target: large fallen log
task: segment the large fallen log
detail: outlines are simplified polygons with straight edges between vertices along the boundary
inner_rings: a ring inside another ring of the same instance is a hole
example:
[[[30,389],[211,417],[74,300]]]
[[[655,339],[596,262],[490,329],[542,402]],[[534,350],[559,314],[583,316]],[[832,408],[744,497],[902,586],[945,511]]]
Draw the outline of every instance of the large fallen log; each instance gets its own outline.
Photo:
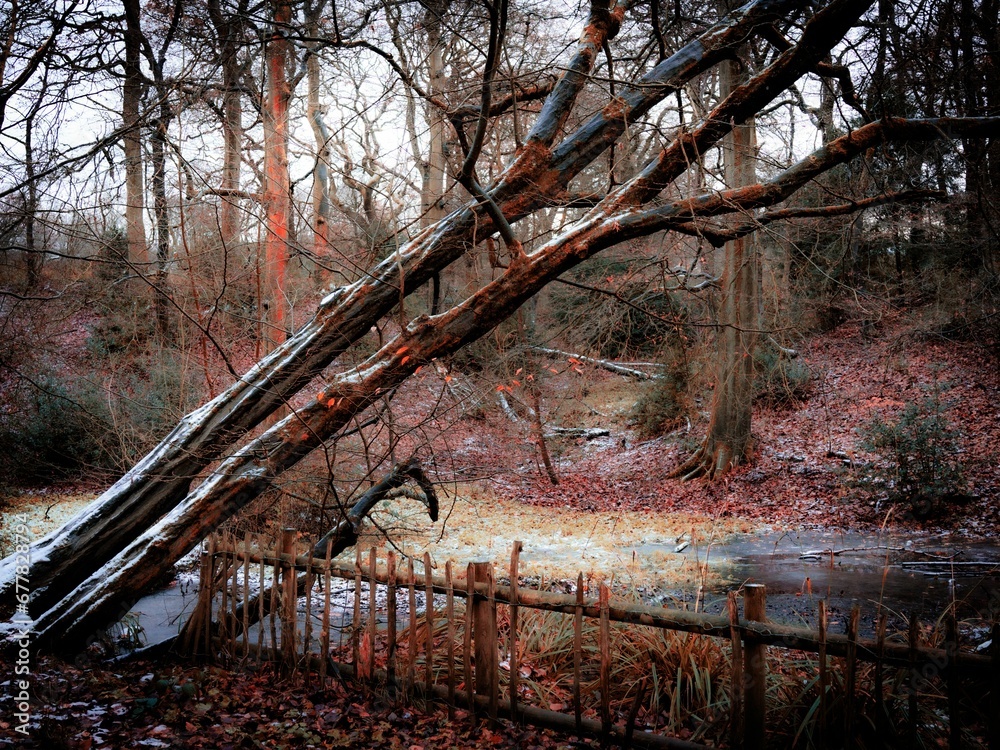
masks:
[[[31,612],[38,614],[50,608],[183,500],[191,484],[207,466],[316,377],[404,298],[495,230],[490,217],[479,201],[470,202],[427,229],[355,283],[337,290],[322,301],[314,318],[219,396],[190,414],[155,448],[79,516],[31,546]],[[691,79],[729,57],[735,47],[800,5],[794,0],[755,0],[716,24],[619,93],[619,97],[554,146],[605,41],[615,35],[625,6],[595,3],[575,53],[543,107],[520,152],[498,178],[488,194],[510,223],[561,200],[570,181],[616,141],[633,123]],[[18,562],[13,555],[0,562],[0,607],[10,607]],[[686,154],[674,153],[675,172],[682,172],[688,163]],[[705,148],[731,126],[728,117],[719,132],[697,144]]]

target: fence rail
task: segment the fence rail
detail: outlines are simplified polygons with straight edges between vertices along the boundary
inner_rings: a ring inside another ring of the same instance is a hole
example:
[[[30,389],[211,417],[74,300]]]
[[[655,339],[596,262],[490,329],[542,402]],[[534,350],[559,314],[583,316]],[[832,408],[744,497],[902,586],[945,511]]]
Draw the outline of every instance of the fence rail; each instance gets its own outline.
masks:
[[[846,746],[852,745],[857,727],[858,663],[874,663],[873,690],[878,716],[886,713],[883,696],[884,669],[899,666],[908,671],[907,734],[917,735],[917,681],[940,677],[949,694],[949,745],[962,746],[961,680],[974,679],[988,684],[992,702],[1000,706],[1000,626],[996,626],[990,655],[960,651],[954,620],[947,626],[944,649],[919,645],[919,627],[912,617],[908,643],[887,641],[884,614],[879,620],[875,639],[858,638],[858,608],[851,613],[846,635],[828,633],[825,603],[820,601],[817,631],[767,622],[764,586],[744,586],[744,612],[741,618],[735,591],[729,595],[728,615],[715,615],[614,600],[605,584],[598,585],[597,598],[585,591],[581,574],[571,595],[520,587],[518,572],[520,542],[515,542],[506,584],[497,584],[492,563],[472,562],[457,576],[448,562],[442,575],[434,574],[427,553],[419,574],[410,558],[403,567],[392,550],[380,562],[373,548],[348,567],[296,551],[295,531],[286,528],[276,546],[259,538],[215,536],[202,556],[199,602],[184,631],[184,645],[191,652],[210,652],[216,645],[226,652],[272,659],[289,669],[324,680],[331,670],[443,700],[452,708],[463,707],[491,718],[506,717],[563,731],[601,736],[602,740],[624,746],[694,748],[702,745],[633,729],[648,685],[640,683],[624,723],[616,723],[611,711],[611,623],[643,626],[730,641],[730,745],[748,749],[763,747],[766,722],[767,646],[818,654],[817,745],[822,745],[829,717],[830,657],[845,658],[843,734]],[[572,715],[526,704],[519,688],[519,612],[524,609],[564,614],[573,618]],[[582,716],[583,620],[598,621],[596,686],[600,699],[596,720]],[[990,710],[987,731],[990,749],[1000,750],[1000,710]],[[508,653],[506,697],[501,695],[500,651]],[[384,631],[385,669],[375,669],[379,634]],[[506,642],[498,641],[498,606],[505,609]],[[444,666],[434,667],[442,646],[446,650]],[[334,593],[334,580],[354,583]],[[406,620],[400,620],[400,596],[405,600]],[[456,613],[455,600],[465,600],[464,613]],[[422,679],[418,679],[418,660],[423,653]],[[318,583],[321,593],[317,605],[312,594]],[[436,624],[446,631],[436,636]]]

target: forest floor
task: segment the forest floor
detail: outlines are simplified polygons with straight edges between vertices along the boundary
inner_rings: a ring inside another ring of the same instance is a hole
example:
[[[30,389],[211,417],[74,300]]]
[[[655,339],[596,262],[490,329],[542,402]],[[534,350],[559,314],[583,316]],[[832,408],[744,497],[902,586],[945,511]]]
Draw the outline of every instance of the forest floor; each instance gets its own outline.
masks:
[[[588,365],[554,364],[561,371],[542,384],[547,426],[609,428],[610,436],[592,440],[557,438],[550,441],[560,485],[554,486],[541,470],[527,420],[513,424],[496,415],[489,422],[464,420],[450,437],[451,456],[438,454],[437,463],[484,467],[493,497],[529,505],[603,512],[633,511],[685,514],[715,519],[731,518],[780,528],[873,529],[885,526],[916,531],[953,530],[982,535],[1000,534],[1000,367],[980,346],[958,344],[924,332],[911,320],[884,319],[878,336],[863,337],[860,324],[845,323],[831,332],[809,338],[799,348],[800,360],[812,375],[803,395],[785,404],[756,406],[753,424],[755,450],[752,461],[733,470],[722,482],[684,481],[669,475],[696,447],[707,428],[710,395],[696,406],[693,421],[675,432],[648,441],[637,438],[630,415],[638,393],[645,386]],[[918,404],[938,394],[948,425],[958,432],[961,452],[955,459],[963,468],[965,483],[962,502],[938,507],[920,518],[904,505],[891,506],[858,490],[854,481],[869,463],[880,459],[860,448],[862,427],[876,417],[893,421],[907,404]]]
[[[860,326],[849,322],[800,344],[800,358],[811,374],[810,386],[796,401],[754,409],[754,459],[717,483],[672,479],[669,472],[695,448],[707,425],[708,398],[695,406],[694,417],[675,432],[651,440],[638,437],[631,409],[645,386],[586,364],[554,360],[540,384],[547,427],[605,427],[610,435],[593,439],[553,437],[549,442],[560,484],[553,485],[542,470],[527,418],[514,423],[495,408],[449,422],[446,441],[435,448],[435,469],[454,480],[442,493],[447,500],[445,528],[407,517],[399,543],[410,551],[433,549],[436,557],[468,560],[475,553],[504,561],[515,538],[525,541],[525,574],[571,577],[582,565],[643,575],[668,566],[671,556],[628,557],[623,539],[672,546],[685,539],[705,542],[757,531],[813,530],[940,532],[995,538],[1000,532],[1000,367],[979,348],[934,338],[912,321],[885,318],[875,336],[863,336]],[[264,671],[196,666],[169,660],[81,668],[45,659],[33,666],[35,722],[29,747],[88,749],[103,747],[402,747],[580,747],[575,740],[504,723],[493,730],[466,720],[450,724],[444,711],[425,712],[336,686],[324,692],[291,687]],[[907,403],[915,403],[939,393],[948,423],[960,433],[965,482],[963,502],[943,505],[921,518],[904,506],[888,506],[858,490],[854,480],[863,465],[878,459],[860,449],[860,428],[875,417],[895,418]],[[9,497],[5,512],[30,512],[33,532],[40,535],[91,501],[93,487],[58,487]],[[0,689],[0,747],[22,740],[13,730],[10,682]],[[679,563],[676,574],[689,580],[707,572]],[[11,674],[10,664],[0,659],[0,674]],[[496,383],[480,383],[480,390],[491,392]]]

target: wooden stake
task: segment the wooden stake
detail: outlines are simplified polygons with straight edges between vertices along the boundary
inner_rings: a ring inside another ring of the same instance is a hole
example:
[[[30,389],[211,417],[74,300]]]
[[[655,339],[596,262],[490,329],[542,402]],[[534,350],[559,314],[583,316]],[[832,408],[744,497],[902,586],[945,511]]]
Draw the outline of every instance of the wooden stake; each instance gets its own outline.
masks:
[[[320,680],[322,690],[326,688],[327,666],[330,659],[330,624],[332,581],[332,577],[330,572],[333,540],[329,541],[326,548],[323,570],[324,582],[324,601],[321,637]]]
[[[736,591],[729,591],[728,596],[728,613],[730,624],[731,660],[731,696],[730,745],[735,748],[741,747],[743,739],[743,714],[744,710],[743,701],[745,687],[744,682],[742,636],[739,626],[739,613]]]
[[[513,545],[509,572],[510,592],[510,610],[509,657],[508,662],[510,666],[509,697],[512,719],[517,722],[517,708],[519,673],[518,634],[518,576],[519,556],[523,546],[521,541],[515,541]]]
[[[754,642],[744,643],[744,738],[743,747],[747,750],[762,750],[765,746],[766,708],[766,682],[767,678],[766,647],[762,644]],[[766,587],[761,584],[747,584],[744,588],[744,616],[747,621],[766,622]]]
[[[574,657],[573,698],[576,730],[579,737],[582,733],[581,674],[582,660],[582,630],[584,597],[583,584],[583,575],[581,571],[578,575],[576,586],[576,605],[574,617]]]
[[[265,626],[264,597],[262,593],[264,590],[266,565],[265,561],[266,553],[266,546],[264,540],[263,535],[258,535],[258,548],[260,552],[259,569],[259,583],[260,589],[257,596],[258,604],[258,619],[257,623],[258,631],[258,635],[257,652],[256,656],[258,663],[262,657]]]
[[[433,575],[431,565],[431,560],[429,552],[425,552],[423,557],[425,586],[425,620],[427,629],[425,643],[425,683],[428,687],[433,684],[433,641],[434,637],[433,622],[434,617],[433,606]]]
[[[454,593],[451,561],[449,559],[445,566],[446,599],[447,635],[448,689],[448,701],[449,719],[455,720],[455,634]]]
[[[306,597],[302,655],[303,685],[308,689],[310,685],[310,644],[312,633],[312,593],[315,577],[313,570],[314,548],[310,544],[307,560],[305,591]]]
[[[917,665],[917,661],[920,637],[919,623],[915,613],[910,616],[908,639],[908,643],[910,650],[910,661],[908,687],[908,747],[917,747],[918,729],[918,717],[917,692],[919,688],[919,675]]]
[[[352,652],[353,666],[357,675],[361,673],[360,655],[361,618],[362,576],[362,554],[360,549],[357,549],[355,560],[355,576],[354,601],[352,627]]]
[[[229,565],[227,540],[224,535],[219,535],[220,563],[219,571],[220,591],[221,598],[220,602],[218,622],[219,622],[219,637],[224,649],[229,637],[228,618],[228,577]]]
[[[270,606],[269,611],[270,615],[269,619],[271,640],[270,645],[275,654],[280,653],[279,648],[277,630],[277,623],[279,615],[278,597],[281,579],[281,565],[279,556],[281,552],[281,540],[280,536],[273,551],[272,580],[272,585],[270,589]]]
[[[887,623],[887,615],[883,610],[879,615],[876,630],[876,660],[874,683],[876,716],[875,717],[875,726],[876,738],[881,741],[888,741],[887,722],[888,716],[885,705],[884,686],[884,667],[883,663]]]
[[[406,593],[409,598],[410,612],[410,638],[407,647],[407,659],[406,676],[408,687],[411,693],[417,681],[417,595],[416,586],[417,578],[413,571],[413,557],[407,560],[406,570],[407,574],[407,586]]]
[[[856,720],[857,643],[860,611],[859,605],[853,605],[850,615],[847,634],[848,640],[848,651],[846,659],[846,701],[845,734],[846,738],[845,747],[849,750],[855,746],[854,728]]]
[[[472,650],[473,615],[474,607],[473,603],[476,577],[474,563],[468,563],[466,577],[466,608],[463,650],[463,661],[465,692],[470,696],[474,694],[475,686],[473,681],[472,664],[471,658]],[[475,712],[475,705],[471,701],[468,708],[474,718]]]
[[[826,600],[819,600],[818,629],[819,652],[818,656],[819,666],[819,687],[820,691],[819,718],[819,735],[817,745],[822,750],[827,746],[828,698],[828,675],[826,651],[827,647],[827,615]]]
[[[992,640],[990,650],[992,665],[990,684],[990,702],[989,737],[989,750],[1000,750],[1000,623],[994,623],[992,630]]]
[[[606,584],[602,582],[599,589],[600,627],[599,634],[600,668],[601,715],[602,733],[601,741],[602,747],[607,747],[612,729],[610,702],[610,666],[611,662],[610,647],[610,630],[609,607],[610,592]]]
[[[231,582],[230,611],[230,641],[236,641],[236,629],[239,622],[238,603],[239,599],[238,594],[238,580],[241,566],[238,554],[238,544],[234,535],[230,533],[229,537],[232,548],[232,575]]]
[[[244,579],[242,632],[244,645],[248,647],[246,653],[249,654],[249,608],[247,605],[250,599],[249,575],[250,569],[251,534],[248,530],[244,536],[243,546],[244,550],[244,566],[243,575]]]
[[[628,715],[625,728],[623,746],[624,750],[631,749],[636,719],[646,692],[648,677],[643,677],[638,686],[637,691]]]
[[[950,750],[961,750],[963,745],[961,728],[960,699],[960,671],[957,665],[957,655],[959,651],[958,626],[953,607],[946,618],[946,631],[945,648],[948,659],[946,670],[949,712],[949,744]]]
[[[214,596],[213,586],[215,571],[215,538],[213,534],[208,540],[206,568],[205,591],[205,604],[202,614],[203,623],[202,634],[204,645],[204,653],[207,657],[211,652],[211,635],[212,607]]]
[[[297,625],[296,621],[297,577],[295,569],[291,562],[283,562],[281,566],[283,603],[281,618],[281,651],[285,667],[294,670],[296,658]],[[286,528],[282,530],[281,545],[281,556],[288,556],[291,560],[295,560],[296,548],[295,539],[296,533],[295,529]]]
[[[205,629],[203,624],[206,614],[208,603],[207,595],[210,585],[208,581],[209,569],[209,556],[207,552],[207,546],[203,544],[199,562],[199,583],[197,600],[193,611],[188,620],[183,632],[182,653],[193,655],[199,653],[200,645]]]
[[[496,611],[493,572],[492,563],[483,561],[473,562],[475,582],[486,584],[487,593],[485,597],[477,594],[473,600],[473,634],[475,658],[475,694],[486,696],[489,702],[491,720],[495,720],[498,689],[498,664]]]
[[[396,669],[397,627],[396,623],[397,617],[396,595],[397,583],[396,556],[394,551],[390,549],[387,554],[387,681],[391,689],[395,683],[396,675]]]
[[[368,644],[367,653],[366,674],[369,678],[374,676],[377,629],[376,617],[377,609],[376,605],[377,585],[377,553],[375,547],[371,547],[369,553],[369,601],[368,624],[366,639]]]

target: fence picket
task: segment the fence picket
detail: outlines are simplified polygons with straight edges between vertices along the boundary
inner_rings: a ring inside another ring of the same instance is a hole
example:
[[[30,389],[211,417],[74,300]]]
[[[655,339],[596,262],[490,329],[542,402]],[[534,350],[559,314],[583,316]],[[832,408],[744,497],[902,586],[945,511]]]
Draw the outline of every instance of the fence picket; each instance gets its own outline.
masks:
[[[328,664],[330,657],[330,624],[332,581],[330,569],[333,543],[332,538],[327,544],[323,568],[324,596],[323,617],[321,633],[321,658],[319,667],[320,673],[320,687],[325,690]]]
[[[860,612],[859,606],[855,604],[852,608],[849,620],[847,633],[849,645],[846,661],[846,704],[845,729],[846,739],[845,746],[850,749],[854,747],[854,730],[856,722],[856,686],[857,664],[857,642]]]
[[[251,534],[248,530],[244,535],[243,546],[244,544],[244,565],[243,576],[244,580],[243,601],[244,605],[250,600],[250,583],[249,579],[250,571],[250,566]],[[242,606],[243,614],[242,631],[244,644],[249,646],[249,621],[248,606]]]
[[[296,660],[297,627],[296,618],[297,580],[295,568],[292,562],[281,562],[282,587],[281,628],[280,634],[282,659],[285,669],[294,672]],[[296,531],[291,528],[282,529],[281,550],[282,557],[286,556],[291,560],[295,560],[296,546]]]
[[[391,689],[395,685],[396,675],[397,623],[397,605],[396,601],[397,575],[396,556],[394,551],[390,549],[387,553],[387,668],[387,681]]]
[[[583,585],[583,575],[581,571],[578,575],[576,586],[576,604],[574,619],[574,644],[573,649],[574,655],[573,696],[575,723],[578,736],[582,733],[581,675],[582,649],[582,629],[584,596]]]
[[[819,710],[819,734],[817,746],[822,750],[827,746],[828,698],[828,673],[826,647],[827,637],[827,617],[826,600],[820,600],[818,606],[818,634],[819,646],[818,659],[820,699]]]
[[[360,654],[361,622],[362,571],[362,554],[359,547],[355,554],[354,597],[352,628],[352,662],[356,673],[360,674],[361,667]]]
[[[369,678],[374,677],[375,654],[377,630],[376,615],[376,605],[377,583],[376,573],[377,563],[377,552],[373,546],[369,551],[369,596],[368,627],[366,633],[366,673]]]
[[[272,585],[270,588],[269,614],[270,636],[271,640],[270,645],[275,654],[279,654],[279,647],[277,631],[278,605],[278,597],[279,583],[281,579],[280,556],[281,547],[279,539],[273,553],[272,570]]]
[[[466,598],[463,651],[463,662],[465,693],[470,697],[469,709],[473,716],[475,715],[475,703],[471,698],[474,694],[474,688],[471,663],[472,641],[473,603],[475,584],[475,571],[474,564],[470,562],[467,567],[466,576]]]
[[[264,598],[261,594],[257,596],[258,606],[258,637],[256,658],[259,662],[262,659],[265,624]],[[260,553],[259,568],[259,584],[262,590],[265,585],[266,555],[266,546],[262,535],[258,535],[258,544]]]
[[[425,584],[425,620],[427,628],[425,654],[425,683],[429,688],[433,683],[433,598],[434,594],[430,552],[425,552],[423,557]]]
[[[600,681],[601,702],[600,713],[602,729],[602,746],[607,746],[610,737],[611,727],[610,692],[610,630],[609,607],[610,592],[606,584],[602,582],[599,588],[600,626],[599,635],[600,667],[599,677]]]
[[[729,591],[727,599],[727,608],[730,624],[731,662],[730,696],[731,704],[730,729],[730,742],[733,747],[740,747],[743,739],[743,722],[744,708],[743,703],[744,687],[742,641],[742,636],[739,627],[739,612],[736,591]]]
[[[221,561],[219,571],[220,606],[218,616],[220,644],[227,643],[229,638],[228,619],[228,574],[229,568],[228,547],[225,534],[218,534],[218,541]]]
[[[743,643],[744,667],[744,715],[743,724],[744,732],[743,747],[747,750],[759,750],[765,747],[766,707],[766,683],[767,677],[766,646],[758,642],[751,641]],[[746,584],[744,588],[744,616],[747,621],[766,622],[766,587],[761,584]]]
[[[510,598],[509,610],[510,614],[509,635],[509,697],[512,718],[517,721],[517,710],[519,671],[518,638],[518,576],[519,556],[523,546],[521,541],[515,541],[513,545],[509,570]]]
[[[455,719],[455,669],[454,665],[455,655],[455,634],[454,597],[452,570],[452,564],[450,560],[445,564],[446,600],[447,632],[448,703],[449,719]]]
[[[232,551],[232,571],[230,605],[231,609],[229,618],[230,622],[230,632],[235,636],[239,621],[238,605],[239,601],[238,594],[238,579],[241,567],[238,552],[238,547],[235,535],[230,532],[229,541]]]
[[[960,709],[960,671],[953,657],[959,652],[958,627],[953,607],[946,618],[946,635],[945,648],[950,657],[946,665],[946,673],[949,713],[949,750],[961,750],[963,745],[962,736],[962,727]]]
[[[303,684],[308,688],[310,684],[310,645],[312,633],[312,591],[315,580],[313,568],[314,558],[314,546],[309,545],[306,574],[305,591],[305,616],[303,634],[302,664],[303,678]]]
[[[412,690],[416,681],[415,674],[418,645],[417,630],[417,616],[415,590],[415,574],[413,558],[409,557],[407,568],[407,576],[409,619],[409,628],[407,664],[407,678],[409,689]]]

